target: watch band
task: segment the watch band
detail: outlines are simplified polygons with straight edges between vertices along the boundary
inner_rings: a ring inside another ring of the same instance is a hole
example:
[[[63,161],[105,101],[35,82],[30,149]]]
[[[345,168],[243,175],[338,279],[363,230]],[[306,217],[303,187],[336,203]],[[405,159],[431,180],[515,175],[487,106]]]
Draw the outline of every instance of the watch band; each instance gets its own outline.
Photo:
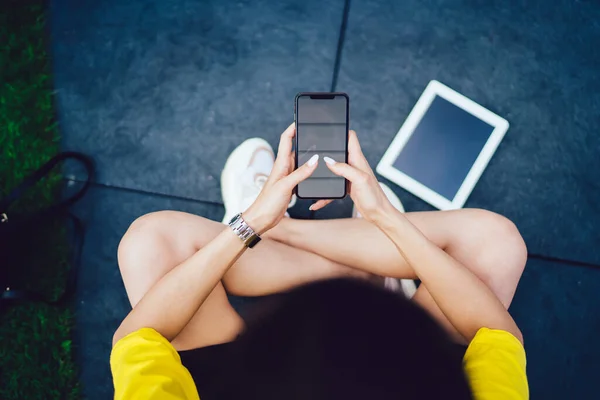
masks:
[[[241,212],[233,217],[229,223],[229,225],[236,235],[244,242],[245,246],[249,248],[253,248],[261,239],[258,233],[255,232],[246,222],[243,218]]]

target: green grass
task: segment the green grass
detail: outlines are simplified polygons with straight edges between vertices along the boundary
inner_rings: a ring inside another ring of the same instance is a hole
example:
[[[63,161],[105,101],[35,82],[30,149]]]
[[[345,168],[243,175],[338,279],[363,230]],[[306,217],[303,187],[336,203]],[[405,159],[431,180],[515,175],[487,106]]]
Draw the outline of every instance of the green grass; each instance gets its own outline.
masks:
[[[43,0],[0,2],[0,198],[4,195],[27,175],[59,151],[58,138],[53,107],[50,61],[47,49],[47,31]],[[32,303],[12,307],[0,313],[0,399],[77,399],[79,395],[76,370],[72,355],[71,329],[73,322],[73,312],[68,308]],[[68,263],[67,239],[64,226],[57,222],[42,227],[31,237],[32,253],[18,268],[23,272],[22,286],[44,292],[51,297],[56,297],[62,290]],[[40,208],[54,201],[60,190],[61,176],[57,171],[16,204],[15,211],[24,212]]]

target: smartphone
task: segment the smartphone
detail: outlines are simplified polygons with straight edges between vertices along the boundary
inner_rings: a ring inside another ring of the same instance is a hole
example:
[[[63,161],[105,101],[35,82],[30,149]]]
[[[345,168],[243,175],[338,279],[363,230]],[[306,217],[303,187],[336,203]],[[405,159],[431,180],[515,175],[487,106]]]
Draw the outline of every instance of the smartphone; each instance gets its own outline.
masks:
[[[349,106],[349,98],[347,94],[335,92],[313,92],[309,93],[298,93],[295,99],[295,122],[296,126],[295,149],[296,167],[301,166],[315,154],[319,155],[319,164],[312,176],[300,183],[296,189],[297,197],[303,199],[340,199],[345,197],[347,193],[347,183],[346,179],[333,174],[324,162],[323,157],[329,157],[339,162],[347,162],[348,152]]]

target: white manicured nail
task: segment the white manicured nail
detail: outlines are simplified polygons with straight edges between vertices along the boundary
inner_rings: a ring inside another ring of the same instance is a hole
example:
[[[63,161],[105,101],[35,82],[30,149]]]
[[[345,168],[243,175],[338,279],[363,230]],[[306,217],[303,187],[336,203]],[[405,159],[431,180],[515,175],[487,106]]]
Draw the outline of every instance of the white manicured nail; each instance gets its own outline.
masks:
[[[313,209],[314,204],[310,206],[309,209],[311,212]]]
[[[316,164],[319,158],[319,156],[318,154],[314,154],[308,161],[307,164],[312,167],[313,166]]]
[[[324,160],[327,164],[332,165],[336,163],[336,161],[331,158],[326,156],[326,157],[323,158]]]

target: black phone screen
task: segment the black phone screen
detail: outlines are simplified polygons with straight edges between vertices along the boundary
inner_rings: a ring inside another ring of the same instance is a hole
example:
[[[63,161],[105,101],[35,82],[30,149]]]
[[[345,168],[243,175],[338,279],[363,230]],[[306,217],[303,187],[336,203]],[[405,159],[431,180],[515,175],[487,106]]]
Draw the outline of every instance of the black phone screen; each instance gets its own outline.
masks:
[[[315,154],[319,155],[319,164],[312,176],[299,184],[297,188],[297,194],[298,198],[319,199],[328,199],[343,198],[346,194],[346,180],[332,173],[323,161],[323,157],[329,157],[339,162],[347,162],[348,118],[348,96],[343,93],[299,93],[296,98],[296,165],[301,166]]]

